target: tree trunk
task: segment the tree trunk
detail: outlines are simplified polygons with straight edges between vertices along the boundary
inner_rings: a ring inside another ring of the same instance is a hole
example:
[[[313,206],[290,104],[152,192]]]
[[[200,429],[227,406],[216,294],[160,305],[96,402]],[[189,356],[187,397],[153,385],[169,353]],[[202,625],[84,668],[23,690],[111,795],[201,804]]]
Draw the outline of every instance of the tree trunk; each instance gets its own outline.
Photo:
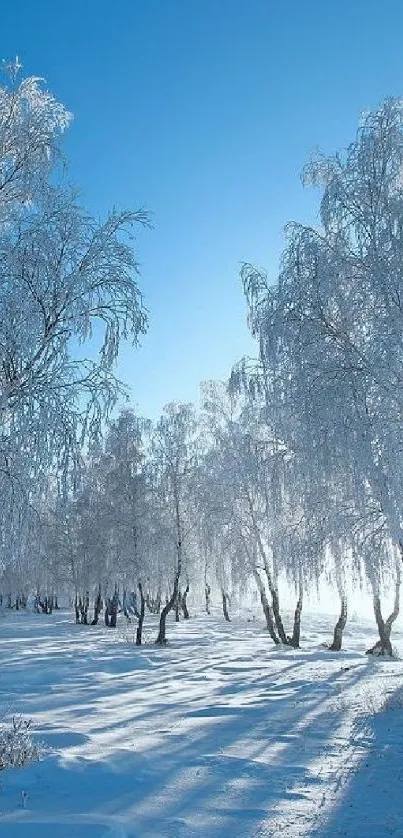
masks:
[[[347,599],[346,595],[341,595],[341,610],[339,618],[334,629],[333,641],[329,648],[332,651],[340,651],[342,647],[342,641],[343,633],[347,620]]]
[[[400,566],[397,566],[397,575],[395,591],[395,597],[393,610],[385,622],[382,616],[380,598],[379,594],[374,595],[373,601],[375,617],[377,623],[379,635],[379,639],[375,645],[366,652],[366,654],[371,654],[380,656],[385,655],[392,656],[392,647],[390,639],[392,626],[399,613],[400,601],[400,583],[401,581]]]
[[[181,593],[179,589],[175,604],[175,621],[178,622],[180,621],[180,611],[181,597]]]
[[[210,615],[210,601],[211,589],[207,582],[205,584],[205,609],[207,614]]]
[[[166,643],[166,619],[168,614],[177,603],[179,592],[179,585],[182,568],[182,553],[183,549],[182,540],[182,525],[180,513],[180,500],[177,488],[175,488],[175,515],[177,539],[176,550],[177,548],[177,564],[172,594],[165,606],[161,611],[158,636],[157,635],[156,644],[163,645]]]
[[[267,561],[265,552],[259,535],[258,545],[259,543],[259,551],[262,558],[270,592],[272,601],[272,610],[278,635],[281,643],[287,645],[288,643],[280,611],[279,598],[278,591],[274,583],[272,575]]]
[[[87,593],[80,602],[81,604],[81,621],[84,625],[88,625],[88,620],[89,598],[89,594]]]
[[[266,592],[262,581],[258,571],[254,568],[251,568],[259,591],[261,603],[266,622],[266,626],[269,632],[271,638],[277,646],[280,642],[280,641],[276,633],[274,624],[273,613],[267,598]]]
[[[274,616],[275,623],[280,642],[286,645],[288,643],[281,616],[280,609],[278,591],[269,566],[266,553],[258,527],[255,522],[255,528],[254,526],[257,548],[262,560],[265,571],[272,600],[272,609]]]
[[[112,628],[116,628],[117,622],[117,618],[119,602],[119,596],[117,587],[116,586],[114,594],[112,598],[107,598],[105,601],[104,618],[106,627]]]
[[[106,598],[105,605],[104,614],[104,618],[105,626],[108,627],[110,626],[109,615],[110,600]]]
[[[189,592],[190,587],[188,582],[187,581],[187,585],[183,595],[182,594],[181,601],[181,605],[184,617],[184,619],[189,619],[190,615],[187,606],[187,596]]]
[[[222,589],[222,602],[223,614],[226,621],[230,622],[232,620],[231,619],[228,612],[228,607],[229,597],[227,593]]]
[[[115,596],[114,596],[111,601],[110,605],[109,614],[109,627],[114,628],[116,628],[117,623],[118,603],[118,602]]]
[[[280,611],[278,591],[275,587],[272,587],[271,592],[272,602],[272,606],[275,622],[276,627],[281,643],[286,645],[288,643],[282,620]]]
[[[140,612],[138,620],[138,624],[136,632],[136,645],[141,645],[142,641],[142,632],[145,613],[145,600],[141,583],[138,583],[138,588],[140,596]]]
[[[300,632],[301,616],[303,604],[303,590],[300,584],[299,595],[294,614],[293,633],[291,638],[288,638],[289,644],[294,648],[300,648]]]
[[[145,596],[145,602],[151,614],[159,614],[161,609],[161,592],[162,591],[158,590],[155,598],[151,596],[149,591]]]
[[[162,645],[166,644],[166,619],[168,614],[172,609],[176,603],[179,587],[179,580],[180,572],[177,571],[175,576],[173,592],[170,598],[162,610],[160,616],[159,630],[158,635],[156,641],[157,644]]]
[[[177,568],[174,580],[174,584],[172,594],[166,603],[160,614],[159,632],[156,641],[157,644],[162,645],[166,644],[166,619],[168,614],[175,605],[178,597],[179,589],[179,583],[182,565],[182,546],[180,541],[178,541],[177,548],[177,553],[178,559]]]
[[[94,604],[94,616],[91,625],[97,625],[98,623],[99,617],[102,610],[102,604],[101,589],[100,586]]]
[[[388,628],[390,633],[393,623],[397,618],[399,614],[400,606],[400,589],[401,579],[400,566],[397,567],[398,575],[396,580],[395,589],[395,593],[394,606],[393,610],[387,619],[386,624]]]

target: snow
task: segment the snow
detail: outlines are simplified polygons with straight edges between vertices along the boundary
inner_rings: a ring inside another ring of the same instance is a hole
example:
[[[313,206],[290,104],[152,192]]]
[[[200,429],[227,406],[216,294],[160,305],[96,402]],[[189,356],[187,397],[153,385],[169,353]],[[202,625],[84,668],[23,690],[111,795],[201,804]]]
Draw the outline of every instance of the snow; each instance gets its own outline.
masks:
[[[0,838],[140,838],[243,838],[363,836],[370,838],[402,835],[401,786],[403,771],[403,668],[402,661],[366,658],[364,650],[376,640],[375,626],[370,621],[351,624],[345,635],[346,650],[337,655],[319,645],[330,637],[332,618],[305,615],[301,651],[274,647],[260,622],[237,618],[227,625],[219,615],[200,615],[180,624],[168,623],[169,646],[160,649],[149,642],[140,649],[105,627],[74,626],[68,613],[53,616],[13,614],[0,622],[0,664],[3,711],[34,719],[36,735],[48,748],[42,761],[2,773],[0,793]],[[403,650],[403,630],[396,630],[391,638]],[[151,640],[156,632],[150,617],[144,634]],[[390,707],[381,709],[386,696]]]

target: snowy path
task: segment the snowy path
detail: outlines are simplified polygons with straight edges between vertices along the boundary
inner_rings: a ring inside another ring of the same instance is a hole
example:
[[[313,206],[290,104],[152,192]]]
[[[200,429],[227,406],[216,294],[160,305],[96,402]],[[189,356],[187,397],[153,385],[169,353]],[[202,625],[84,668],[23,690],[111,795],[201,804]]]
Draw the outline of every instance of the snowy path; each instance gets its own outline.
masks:
[[[203,616],[169,628],[171,645],[163,650],[150,645],[137,649],[103,629],[74,626],[65,615],[58,617],[16,615],[0,622],[2,709],[34,719],[38,735],[52,750],[43,762],[3,774],[0,795],[0,838],[193,838],[330,836],[403,836],[403,811],[400,806],[403,765],[403,709],[365,721],[384,695],[403,689],[403,662],[375,661],[362,654],[375,634],[352,625],[345,638],[349,650],[338,656],[318,648],[330,624],[322,618],[305,618],[304,650],[274,649],[261,625],[236,621],[231,624]],[[395,633],[395,642],[403,651],[403,634]],[[22,808],[22,791],[27,792],[26,808]]]

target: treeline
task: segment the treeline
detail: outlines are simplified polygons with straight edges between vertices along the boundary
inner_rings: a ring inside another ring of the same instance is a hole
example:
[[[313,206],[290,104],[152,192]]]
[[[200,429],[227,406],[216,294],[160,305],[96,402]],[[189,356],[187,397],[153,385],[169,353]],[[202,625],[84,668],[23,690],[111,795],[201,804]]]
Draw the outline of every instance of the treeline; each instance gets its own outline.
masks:
[[[304,171],[304,181],[322,189],[318,226],[289,225],[278,279],[271,282],[263,270],[244,264],[241,277],[247,302],[249,327],[256,341],[256,358],[236,362],[228,382],[213,382],[203,385],[200,411],[187,404],[169,404],[155,424],[127,409],[110,421],[121,388],[113,373],[121,337],[136,341],[147,325],[137,281],[137,262],[124,234],[127,224],[147,222],[145,213],[114,212],[101,224],[89,217],[65,183],[58,167],[60,138],[71,116],[34,78],[21,81],[14,65],[0,94],[0,249],[2,272],[0,299],[1,521],[2,567],[0,589],[16,603],[34,592],[41,603],[63,588],[71,592],[77,623],[96,624],[101,617],[113,629],[119,610],[138,621],[139,644],[146,607],[160,616],[158,642],[165,643],[167,614],[188,615],[187,594],[210,610],[211,597],[219,595],[227,621],[232,596],[245,603],[251,590],[257,591],[272,642],[298,647],[304,596],[326,579],[340,596],[340,614],[329,648],[339,650],[348,613],[347,590],[353,586],[371,590],[379,638],[371,651],[391,655],[391,628],[398,614],[403,544],[403,422],[403,126],[401,101],[388,100],[363,119],[355,139],[344,154],[313,159]],[[76,350],[96,329],[101,351],[89,362]],[[285,584],[296,592],[293,625],[285,625],[283,610]],[[394,607],[386,620],[382,612],[382,593],[394,590]]]

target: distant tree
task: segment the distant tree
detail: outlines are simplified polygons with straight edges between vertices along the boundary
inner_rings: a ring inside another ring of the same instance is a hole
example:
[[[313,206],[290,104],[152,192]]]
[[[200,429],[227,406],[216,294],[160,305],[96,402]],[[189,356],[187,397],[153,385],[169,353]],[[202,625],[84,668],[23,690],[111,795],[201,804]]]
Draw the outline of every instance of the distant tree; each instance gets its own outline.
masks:
[[[188,530],[187,508],[190,492],[197,466],[197,428],[192,405],[171,403],[165,407],[164,412],[156,426],[152,442],[152,455],[156,485],[160,499],[171,533],[174,563],[173,577],[171,591],[166,604],[161,611],[157,643],[162,644],[166,642],[166,617],[177,602],[180,594],[180,580],[184,567],[185,541]]]

